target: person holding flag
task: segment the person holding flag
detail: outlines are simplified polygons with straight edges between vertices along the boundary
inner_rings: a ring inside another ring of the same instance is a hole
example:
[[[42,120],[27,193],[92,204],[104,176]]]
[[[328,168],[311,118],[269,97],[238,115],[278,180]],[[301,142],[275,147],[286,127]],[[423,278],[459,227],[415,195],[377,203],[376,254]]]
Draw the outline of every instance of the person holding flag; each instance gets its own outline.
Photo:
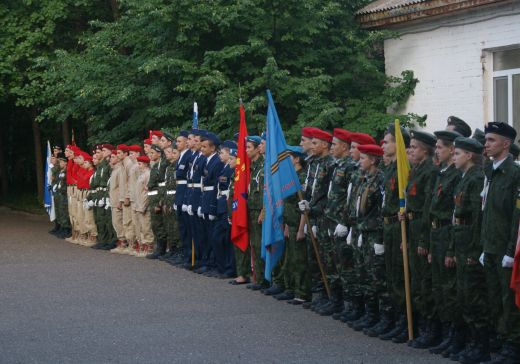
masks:
[[[265,280],[271,282],[272,280],[272,274],[273,270],[280,261],[285,249],[285,231],[283,223],[284,205],[284,200],[298,191],[302,190],[299,179],[290,157],[290,153],[286,144],[271,92],[268,89],[267,94],[268,102],[266,136],[264,172],[264,178],[265,187],[263,191],[263,210],[265,214],[263,221],[262,232],[262,256],[265,260]]]
[[[250,164],[249,151],[253,154],[254,148],[252,142],[246,141],[248,134],[245,116],[245,111],[242,103],[240,106],[240,122],[237,147],[235,154],[236,161],[234,177],[230,185],[231,202],[229,207],[231,210],[230,214],[231,222],[231,240],[235,247],[235,252],[236,270],[237,278],[230,281],[230,284],[237,285],[249,283],[250,268],[249,231],[248,196],[250,181]]]

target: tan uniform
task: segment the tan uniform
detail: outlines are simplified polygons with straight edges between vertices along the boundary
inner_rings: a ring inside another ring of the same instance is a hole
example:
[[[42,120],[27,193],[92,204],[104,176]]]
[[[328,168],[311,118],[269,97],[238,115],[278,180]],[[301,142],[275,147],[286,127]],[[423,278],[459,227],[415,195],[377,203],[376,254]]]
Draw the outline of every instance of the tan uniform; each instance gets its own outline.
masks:
[[[122,169],[123,169],[121,182],[122,182],[120,190],[121,195],[120,200],[123,204],[122,208],[123,220],[123,232],[125,239],[131,244],[136,240],[136,236],[134,226],[132,222],[132,209],[131,190],[135,187],[132,185],[131,170],[133,165],[138,164],[128,157],[126,157],[122,162]],[[125,207],[124,203],[125,198],[130,200],[130,205],[126,206]]]
[[[117,236],[117,240],[123,240],[125,239],[123,227],[123,210],[117,208],[120,201],[121,195],[121,188],[124,186],[122,181],[124,178],[124,168],[121,163],[119,163],[113,167],[111,175],[109,182],[109,195],[111,207],[112,217],[112,223]]]
[[[97,228],[95,222],[94,216],[94,212],[93,208],[88,208],[87,206],[83,206],[85,207],[84,214],[85,224],[84,222],[86,233],[87,233],[92,237],[96,237],[97,235]],[[89,190],[85,190],[83,196],[83,200],[85,200],[89,192]],[[93,174],[90,178],[89,185],[92,182]]]
[[[137,217],[137,229],[141,234],[137,236],[139,243],[152,244],[154,240],[154,236],[151,227],[151,219],[148,207],[148,193],[147,186],[150,175],[150,169],[148,168],[140,174],[136,182],[134,197],[135,198],[133,206]]]

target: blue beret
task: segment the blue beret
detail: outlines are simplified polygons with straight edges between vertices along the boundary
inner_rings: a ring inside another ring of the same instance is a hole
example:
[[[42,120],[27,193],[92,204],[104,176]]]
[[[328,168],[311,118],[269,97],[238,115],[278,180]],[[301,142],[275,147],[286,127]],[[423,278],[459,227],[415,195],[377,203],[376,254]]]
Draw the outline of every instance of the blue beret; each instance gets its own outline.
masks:
[[[230,148],[230,155],[234,157],[236,157],[238,152],[238,150],[234,148]]]
[[[237,143],[234,143],[236,142],[229,140],[225,140],[221,145],[221,147],[226,148],[233,149],[237,149]]]
[[[189,132],[186,130],[182,130],[179,132],[179,136],[187,138],[189,136]]]
[[[306,155],[303,151],[303,150],[301,146],[288,146],[287,148],[291,153],[296,155],[301,158],[305,158],[306,156]]]
[[[204,135],[200,135],[203,140],[208,140],[212,142],[215,146],[219,146],[221,142],[218,136],[215,134],[211,132],[207,131],[205,131]]]
[[[206,131],[207,130],[199,129],[193,129],[191,130],[191,134],[192,134],[196,136],[199,136],[203,137],[205,135]]]
[[[262,140],[261,137],[260,137],[256,135],[251,135],[246,137],[246,141],[251,142],[257,145],[257,146],[260,145]]]

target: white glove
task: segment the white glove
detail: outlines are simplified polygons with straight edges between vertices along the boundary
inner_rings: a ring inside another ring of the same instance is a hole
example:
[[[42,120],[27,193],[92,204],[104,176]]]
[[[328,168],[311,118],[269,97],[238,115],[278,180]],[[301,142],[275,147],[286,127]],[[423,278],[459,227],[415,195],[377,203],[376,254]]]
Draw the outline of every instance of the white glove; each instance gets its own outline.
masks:
[[[103,207],[105,204],[105,200],[106,199],[102,198],[98,201],[98,206],[101,207]]]
[[[188,212],[188,206],[185,204],[184,203],[181,207],[182,212]]]
[[[485,254],[484,252],[480,255],[479,260],[480,263],[483,267],[484,265],[484,260]]]
[[[298,204],[300,211],[304,212],[309,210],[310,209],[309,204],[310,203],[306,200],[302,200],[298,202]]]
[[[106,205],[105,209],[106,208],[107,209],[111,207],[112,207],[110,200],[110,198],[107,198],[105,199]]]
[[[93,200],[89,200],[87,204],[89,208],[95,207],[93,206],[95,205]]]
[[[177,210],[177,205],[173,204],[173,208],[176,212]]]
[[[52,190],[55,194],[57,190],[57,185],[54,185],[52,188]]]
[[[315,237],[317,236],[318,229],[317,226],[312,226],[312,227],[311,229]]]
[[[513,267],[514,259],[515,258],[505,255],[504,256],[502,262],[502,267],[505,268],[511,268]]]
[[[188,205],[190,206],[187,206],[187,211],[190,216],[193,216],[194,214],[193,210],[192,209],[192,205]]]
[[[347,236],[349,231],[348,227],[345,226],[341,224],[338,224],[335,229],[334,234],[335,238],[336,237],[342,238]]]
[[[216,217],[217,216],[211,215],[208,216],[208,217],[210,221],[214,221]]]
[[[347,245],[351,245],[352,243],[352,228],[349,232],[347,237],[346,240]]]
[[[376,244],[378,243],[374,244],[374,253],[379,256],[384,254],[385,250],[385,248],[383,244]]]
[[[88,203],[86,199],[84,199],[82,203],[83,207],[83,209],[88,210]]]
[[[197,214],[199,218],[204,218],[204,216],[202,212],[202,208],[199,206],[197,210]]]
[[[358,247],[361,247],[363,242],[362,235],[361,233],[358,238],[358,244],[357,242]]]

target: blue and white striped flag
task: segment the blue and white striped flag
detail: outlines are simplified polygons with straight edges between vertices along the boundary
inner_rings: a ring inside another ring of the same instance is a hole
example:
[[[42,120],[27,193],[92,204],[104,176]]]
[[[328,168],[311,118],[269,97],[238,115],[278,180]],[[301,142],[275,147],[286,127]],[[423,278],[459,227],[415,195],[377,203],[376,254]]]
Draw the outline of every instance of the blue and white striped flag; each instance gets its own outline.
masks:
[[[198,129],[198,106],[196,102],[194,102],[193,109],[193,116],[192,129]]]
[[[55,209],[51,186],[51,180],[53,164],[51,162],[51,150],[50,143],[51,142],[47,141],[47,152],[45,168],[44,189],[44,206],[49,216],[51,222],[55,220]]]

